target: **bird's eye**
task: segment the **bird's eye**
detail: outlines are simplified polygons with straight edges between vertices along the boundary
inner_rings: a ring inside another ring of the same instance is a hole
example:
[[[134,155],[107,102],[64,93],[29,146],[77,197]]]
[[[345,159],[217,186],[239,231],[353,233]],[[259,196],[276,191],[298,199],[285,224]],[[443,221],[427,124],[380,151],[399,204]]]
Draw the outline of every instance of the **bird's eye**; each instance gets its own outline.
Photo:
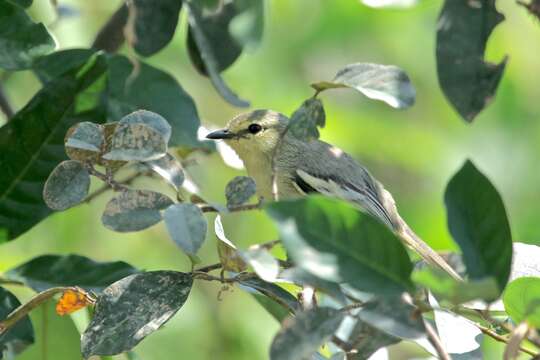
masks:
[[[261,131],[262,129],[261,125],[254,123],[255,124],[251,124],[248,126],[248,130],[251,134],[255,134]]]

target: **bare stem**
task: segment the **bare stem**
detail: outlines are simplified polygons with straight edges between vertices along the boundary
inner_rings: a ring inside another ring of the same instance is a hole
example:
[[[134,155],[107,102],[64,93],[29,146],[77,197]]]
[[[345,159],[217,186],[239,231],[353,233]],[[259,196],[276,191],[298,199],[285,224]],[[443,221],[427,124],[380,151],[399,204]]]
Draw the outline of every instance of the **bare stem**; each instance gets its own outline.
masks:
[[[124,1],[120,7],[103,26],[98,33],[92,45],[92,48],[109,52],[114,53],[121,47],[125,40],[124,33],[124,28],[128,19],[128,8]]]
[[[449,355],[444,348],[440,339],[438,335],[429,322],[428,322],[424,320],[424,323],[426,330],[429,342],[432,344],[436,351],[440,360],[451,360],[450,356]]]
[[[111,188],[115,191],[124,191],[129,190],[129,187],[113,179],[112,175],[108,172],[107,174],[102,173],[94,168],[93,166],[89,164],[86,168],[90,174],[98,178],[104,182]]]
[[[259,202],[255,204],[246,204],[235,206],[229,207],[228,210],[230,212],[237,212],[253,210],[260,209],[263,203]],[[207,204],[200,204],[199,207],[200,208],[202,212],[219,212],[219,209],[211,205]]]
[[[108,184],[103,185],[103,186],[92,193],[88,195],[84,201],[85,203],[89,203],[90,202],[102,194],[110,190],[112,190],[112,187]],[[122,180],[117,182],[119,184],[127,188],[128,185],[132,184],[134,180],[135,180],[141,176],[145,175],[145,173],[137,172]]]

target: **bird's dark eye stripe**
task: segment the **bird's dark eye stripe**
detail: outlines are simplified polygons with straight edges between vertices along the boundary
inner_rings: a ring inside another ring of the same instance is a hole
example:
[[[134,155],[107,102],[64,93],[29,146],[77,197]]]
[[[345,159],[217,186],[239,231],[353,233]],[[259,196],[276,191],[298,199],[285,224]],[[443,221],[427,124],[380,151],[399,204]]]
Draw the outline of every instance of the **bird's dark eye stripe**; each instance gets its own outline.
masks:
[[[248,126],[248,130],[251,134],[255,134],[262,130],[262,129],[261,125],[254,123],[255,124],[251,124]]]

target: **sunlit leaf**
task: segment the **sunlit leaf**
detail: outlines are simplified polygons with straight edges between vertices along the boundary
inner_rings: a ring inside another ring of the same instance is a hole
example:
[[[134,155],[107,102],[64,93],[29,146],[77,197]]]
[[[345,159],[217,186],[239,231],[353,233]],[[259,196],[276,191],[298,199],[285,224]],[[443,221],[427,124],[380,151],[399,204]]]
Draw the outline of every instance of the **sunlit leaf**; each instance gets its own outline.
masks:
[[[308,99],[292,114],[289,125],[289,132],[296,137],[303,140],[318,139],[319,135],[318,127],[324,128],[326,117],[323,105],[321,100],[314,98]]]
[[[90,324],[82,336],[81,341],[82,354],[86,359],[92,355],[114,355],[130,350],[148,335],[157,330],[165,323],[183,306],[191,290],[193,279],[189,274],[172,271],[154,271],[129,276],[116,282],[105,289],[102,295],[98,297],[94,315]]]
[[[2,355],[6,355],[8,359],[13,358],[24,350],[28,346],[34,343],[34,330],[28,314],[11,328],[4,333],[0,335],[0,359]],[[10,313],[21,305],[18,299],[10,292],[0,286],[0,319],[5,319]]]
[[[275,282],[278,276],[280,268],[277,259],[273,257],[267,249],[255,246],[254,247],[242,252],[242,257],[246,263],[250,265],[258,276],[265,281],[270,282]]]
[[[399,293],[413,287],[410,278],[412,265],[405,249],[401,242],[381,223],[368,215],[360,212],[347,203],[325,197],[314,196],[295,200],[272,203],[267,206],[267,212],[277,223],[280,236],[290,257],[296,265],[313,275],[329,281],[347,283],[359,290],[382,294]]]
[[[279,275],[279,281],[284,281],[291,282],[300,286],[310,286],[331,296],[335,300],[344,305],[347,304],[347,300],[339,285],[334,282],[328,281],[315,276],[296,266],[294,266],[282,270]]]
[[[506,311],[515,323],[519,323],[526,321],[534,327],[540,328],[540,277],[521,277],[509,283],[503,295],[503,301]]]
[[[194,257],[204,242],[207,231],[207,222],[198,206],[187,203],[170,205],[164,212],[164,219],[169,235],[178,246],[187,254]]]
[[[62,295],[58,301],[55,308],[57,314],[61,316],[70,314],[84,308],[89,305],[92,305],[93,303],[89,298],[87,293],[80,291],[70,290],[66,290]]]
[[[173,186],[176,191],[179,191],[181,186],[183,183],[185,178],[181,163],[171,154],[167,153],[166,155],[158,159],[145,162],[145,164],[167,181],[171,185]]]
[[[413,105],[415,101],[416,92],[408,76],[403,70],[396,66],[367,63],[357,63],[351,64],[340,70],[338,72],[333,80],[329,82],[319,82],[311,85],[318,91],[323,91],[327,89],[338,88],[353,88],[369,98],[383,101],[392,107],[400,109],[407,108]]]
[[[30,68],[36,59],[51,52],[55,49],[56,45],[54,40],[42,23],[37,24],[33,22],[23,9],[16,5],[6,1],[0,1],[0,67],[9,70],[16,70]],[[27,1],[20,0],[15,2],[19,5],[30,5]]]
[[[37,292],[43,291],[53,287],[64,286],[77,286],[90,291],[94,291],[98,292],[112,283],[127,276],[138,272],[138,270],[130,265],[122,261],[106,262],[97,262],[83,256],[75,255],[43,255],[34,258],[29,261],[7,271],[4,275],[6,278],[15,281],[20,281]]]
[[[90,183],[90,178],[89,173],[83,163],[75,160],[67,160],[59,164],[53,171],[45,183],[43,191],[43,197],[46,204],[53,210],[64,210],[76,205],[85,199],[88,194]]]
[[[314,309],[298,313],[293,317],[289,318],[284,322],[283,327],[275,337],[270,348],[270,360],[278,360],[304,359],[316,352],[319,347],[330,339],[339,326],[344,317],[343,313],[337,310],[326,307],[313,308]]]
[[[418,0],[361,0],[363,4],[375,8],[407,8],[413,6],[417,4]]]
[[[512,240],[510,227],[503,202],[497,190],[485,176],[475,168],[472,162],[467,161],[448,183],[445,194],[445,202],[447,210],[448,226],[453,237],[462,250],[467,272],[471,279],[479,280],[491,276],[496,279],[500,293],[504,289],[510,274],[512,258]]]
[[[230,271],[239,273],[246,270],[247,266],[236,246],[226,237],[220,215],[218,214],[215,219],[214,224],[214,230],[216,235],[220,241],[217,242],[217,247],[218,253],[222,267],[223,271]]]
[[[495,0],[463,1],[446,0],[439,16],[437,31],[437,45],[436,49],[437,71],[440,85],[444,93],[451,104],[465,120],[470,122],[493,98],[507,62],[507,57],[498,64],[492,64],[483,60],[487,41],[494,27],[505,19],[495,8]]]
[[[136,15],[134,27],[136,41],[133,48],[140,54],[144,56],[149,56],[159,51],[169,43],[174,35],[183,1],[181,0],[162,0],[158,1],[150,0],[135,0],[133,4],[136,10]]]
[[[162,220],[161,211],[173,204],[173,201],[166,196],[160,193],[148,190],[128,190],[122,192],[107,203],[105,210],[102,216],[102,221],[105,227],[115,231],[122,232],[140,231],[153,225]]]
[[[225,189],[225,193],[227,201],[227,206],[232,207],[244,204],[256,193],[256,184],[254,180],[250,177],[246,176],[237,176],[230,181],[227,185]]]

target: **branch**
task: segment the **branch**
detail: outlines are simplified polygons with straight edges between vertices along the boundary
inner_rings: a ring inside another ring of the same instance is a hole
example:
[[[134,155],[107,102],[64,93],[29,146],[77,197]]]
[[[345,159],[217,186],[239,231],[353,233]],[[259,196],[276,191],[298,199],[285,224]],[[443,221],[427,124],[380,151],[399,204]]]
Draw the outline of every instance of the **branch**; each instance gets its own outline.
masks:
[[[508,339],[505,337],[498,334],[490,329],[479,324],[475,323],[476,326],[480,329],[482,333],[489,336],[495,340],[503,343],[508,344]],[[519,350],[532,356],[538,356],[539,354],[532,351],[521,346],[520,345]]]
[[[84,203],[88,203],[95,199],[97,197],[106,192],[113,189],[112,188],[109,184],[108,184],[103,185],[103,186],[87,196],[84,201]],[[123,180],[116,182],[120,185],[125,186],[129,185],[140,176],[147,175],[143,172],[137,172]]]
[[[1,85],[0,83],[0,109],[5,115],[8,121],[14,116],[14,112],[5,94]]]
[[[98,50],[104,50],[108,52],[114,53],[121,47],[125,40],[124,29],[128,19],[128,7],[124,2],[120,7],[103,26],[98,33],[91,47]]]
[[[440,339],[438,335],[429,322],[428,322],[424,320],[424,323],[426,330],[429,342],[432,344],[436,351],[440,360],[451,360],[451,358],[444,348]]]
[[[107,170],[106,174],[102,173],[94,168],[94,166],[90,164],[89,163],[86,167],[86,168],[91,176],[92,175],[98,178],[107,184],[107,186],[111,188],[115,191],[124,191],[129,190],[129,187],[128,187],[124,184],[117,181],[113,179],[113,173]]]
[[[228,211],[231,212],[237,212],[253,210],[259,209],[262,207],[262,203],[260,200],[258,203],[254,204],[246,204],[235,206],[228,207]],[[202,212],[221,212],[217,208],[211,205],[207,204],[199,204],[199,208],[200,208]]]

